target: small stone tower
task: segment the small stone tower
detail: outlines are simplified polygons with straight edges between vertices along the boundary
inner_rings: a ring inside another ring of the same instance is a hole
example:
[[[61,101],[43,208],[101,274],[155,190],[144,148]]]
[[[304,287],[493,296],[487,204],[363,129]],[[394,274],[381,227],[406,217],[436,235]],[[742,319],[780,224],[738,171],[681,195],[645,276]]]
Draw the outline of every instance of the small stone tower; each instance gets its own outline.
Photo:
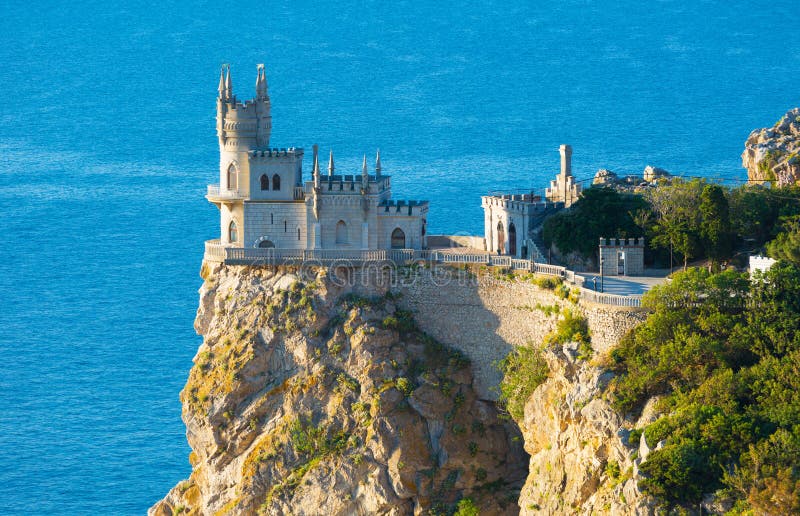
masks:
[[[572,149],[570,145],[561,145],[559,149],[561,157],[561,167],[560,174],[550,183],[550,187],[546,189],[546,199],[552,202],[563,202],[566,208],[577,201],[581,192],[581,185],[576,183],[571,171],[571,163]]]
[[[626,240],[613,238],[609,239],[604,238],[600,238],[599,247],[600,264],[603,274],[607,276],[640,276],[644,274],[644,237],[637,238],[639,239],[630,238]]]

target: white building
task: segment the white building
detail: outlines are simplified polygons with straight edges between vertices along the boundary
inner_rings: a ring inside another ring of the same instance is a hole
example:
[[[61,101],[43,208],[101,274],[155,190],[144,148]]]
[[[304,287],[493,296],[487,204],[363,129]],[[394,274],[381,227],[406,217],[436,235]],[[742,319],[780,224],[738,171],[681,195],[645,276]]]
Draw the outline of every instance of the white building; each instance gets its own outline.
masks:
[[[207,199],[220,209],[220,243],[232,247],[274,247],[284,249],[330,249],[353,250],[384,249],[421,249],[426,246],[427,201],[392,201],[391,196],[391,177],[382,174],[379,151],[376,158],[374,174],[369,173],[365,156],[360,174],[342,175],[335,173],[333,155],[331,151],[326,175],[320,173],[317,145],[313,146],[312,177],[305,182],[303,178],[303,148],[270,148],[271,116],[264,65],[258,65],[255,98],[241,103],[233,94],[230,67],[224,67],[220,74],[219,93],[217,100],[217,130],[220,152],[220,184],[208,186]]]

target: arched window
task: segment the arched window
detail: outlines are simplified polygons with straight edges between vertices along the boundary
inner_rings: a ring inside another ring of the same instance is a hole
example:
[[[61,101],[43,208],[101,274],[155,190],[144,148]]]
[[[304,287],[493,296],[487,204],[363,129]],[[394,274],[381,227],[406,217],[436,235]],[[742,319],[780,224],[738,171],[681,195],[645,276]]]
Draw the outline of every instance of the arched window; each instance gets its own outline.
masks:
[[[235,221],[232,220],[229,225],[229,230],[228,239],[230,243],[234,243],[238,241],[238,229]]]
[[[509,254],[512,256],[516,256],[517,252],[517,241],[516,230],[515,226],[512,222],[509,226],[508,234],[509,242]]]
[[[228,190],[236,190],[238,185],[237,178],[237,169],[233,163],[229,165],[227,172],[227,186],[226,184]]]
[[[274,214],[271,213],[270,216],[270,223],[271,225],[274,224]]]
[[[348,242],[347,233],[347,227],[344,221],[341,220],[336,224],[335,241],[338,244],[345,244]]]
[[[280,189],[280,176],[277,174],[275,174],[272,179],[273,188],[271,188],[275,191],[281,190]]]
[[[391,235],[391,249],[405,249],[405,234],[400,228],[396,228]]]
[[[262,174],[260,178],[260,186],[262,191],[268,191],[269,189],[269,179],[266,174]]]
[[[297,240],[300,241],[301,237],[301,231],[299,227],[297,229]]]
[[[505,233],[502,221],[499,221],[497,227],[497,242],[496,251],[500,254],[505,254]]]

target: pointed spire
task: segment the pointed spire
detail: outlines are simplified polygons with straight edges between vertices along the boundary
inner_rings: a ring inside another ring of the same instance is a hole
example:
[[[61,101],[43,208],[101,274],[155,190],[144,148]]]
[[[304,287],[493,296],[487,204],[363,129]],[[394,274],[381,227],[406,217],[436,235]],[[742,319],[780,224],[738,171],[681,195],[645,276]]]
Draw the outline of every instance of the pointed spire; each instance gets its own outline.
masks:
[[[229,100],[233,97],[232,88],[232,80],[231,76],[230,65],[226,65],[226,80],[225,82],[226,96]]]
[[[265,71],[264,64],[259,64],[257,67],[258,75],[256,85],[256,94],[257,98],[262,98],[266,97],[267,90],[266,83],[266,76]]]
[[[225,65],[222,65],[220,69],[220,76],[218,88],[219,98],[224,100],[225,96],[225,80],[224,75]]]
[[[362,172],[362,176],[364,177],[368,177],[367,159],[365,154],[363,158]]]
[[[315,187],[319,187],[320,177],[320,173],[318,159],[318,145],[314,143],[313,148],[313,176]]]
[[[380,153],[380,149],[377,149],[376,164],[375,166],[376,176],[379,177],[381,176],[382,167],[381,166]]]
[[[334,172],[334,160],[332,148],[330,151],[328,169],[328,176],[332,176]]]

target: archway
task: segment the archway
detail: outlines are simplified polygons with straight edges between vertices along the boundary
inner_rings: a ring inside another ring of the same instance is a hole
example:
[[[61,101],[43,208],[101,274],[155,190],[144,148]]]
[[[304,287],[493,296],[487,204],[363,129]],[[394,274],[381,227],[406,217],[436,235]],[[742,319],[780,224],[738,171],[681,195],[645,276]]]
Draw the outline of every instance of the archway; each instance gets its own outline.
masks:
[[[500,254],[505,254],[505,231],[501,220],[497,225],[497,240],[496,251]]]
[[[270,240],[266,239],[265,240],[261,240],[258,244],[259,249],[260,248],[275,248],[275,244]]]
[[[399,228],[395,228],[391,235],[391,249],[405,249],[406,245],[405,242],[405,233]]]
[[[266,174],[262,174],[260,178],[260,186],[262,191],[268,191],[269,189],[269,180]]]
[[[512,257],[517,255],[517,241],[516,230],[515,226],[512,222],[509,226],[508,239],[509,237],[509,253]]]
[[[347,226],[344,221],[340,220],[336,225],[335,236],[335,240],[336,244],[345,244],[348,242],[347,233]]]

